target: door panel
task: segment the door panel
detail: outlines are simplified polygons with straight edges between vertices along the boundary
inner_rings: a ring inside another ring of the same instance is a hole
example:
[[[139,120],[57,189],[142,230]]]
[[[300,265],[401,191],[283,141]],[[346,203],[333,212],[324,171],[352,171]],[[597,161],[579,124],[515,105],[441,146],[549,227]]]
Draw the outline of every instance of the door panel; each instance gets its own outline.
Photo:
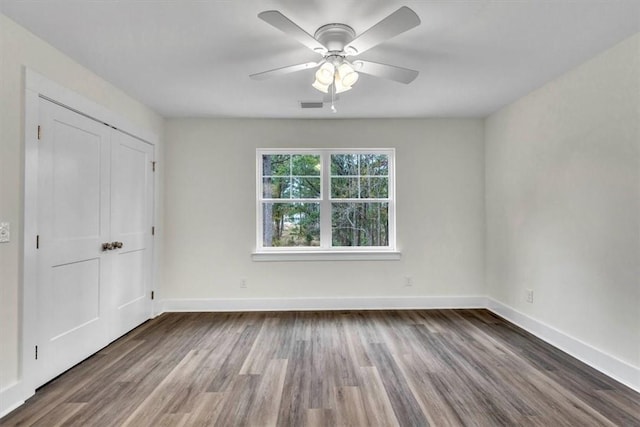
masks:
[[[144,270],[139,267],[145,264],[145,260],[146,254],[144,250],[136,250],[119,254],[118,259],[117,266],[114,272],[114,282],[122,285],[117,287],[116,302],[118,310],[123,309],[127,305],[137,301],[142,298],[148,297],[146,291]]]
[[[123,247],[114,251],[113,277],[114,301],[115,311],[111,325],[112,336],[120,336],[148,319],[151,313],[150,289],[152,252],[151,247],[151,228],[153,217],[153,174],[152,169],[153,149],[151,145],[118,131],[113,132],[111,169],[112,173],[111,226],[111,234],[114,240],[123,243]]]
[[[92,322],[99,320],[101,312],[100,307],[100,259],[98,258],[52,267],[51,294],[51,319],[45,326],[48,330],[47,335],[54,341],[74,332],[78,327],[82,327]]]
[[[71,123],[65,122],[59,119],[54,121],[53,133],[55,138],[50,141],[53,161],[52,180],[52,195],[54,202],[53,234],[57,238],[68,239],[90,237],[98,237],[101,233],[100,201],[101,191],[101,149],[104,142],[100,135],[95,135]]]
[[[103,346],[107,326],[106,319],[108,312],[103,296],[109,276],[108,260],[101,250],[101,243],[107,241],[109,234],[109,188],[102,184],[109,181],[110,129],[99,123],[45,100],[40,100],[40,109],[43,137],[39,143],[38,233],[39,237],[38,266],[38,320],[39,328],[38,347],[39,359],[47,361],[39,365],[38,377],[40,385],[82,360]]]
[[[147,181],[147,174],[151,159],[147,145],[123,134],[117,134],[115,140],[112,169],[114,173],[113,183],[116,189],[113,199],[112,220],[112,226],[123,235],[138,235],[145,233],[148,223],[146,199]]]

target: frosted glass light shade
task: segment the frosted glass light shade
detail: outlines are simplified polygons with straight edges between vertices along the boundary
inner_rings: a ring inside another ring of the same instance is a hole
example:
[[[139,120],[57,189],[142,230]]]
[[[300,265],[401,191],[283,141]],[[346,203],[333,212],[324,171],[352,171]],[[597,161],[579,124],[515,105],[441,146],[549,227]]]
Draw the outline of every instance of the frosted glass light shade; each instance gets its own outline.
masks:
[[[350,87],[357,81],[359,76],[357,72],[347,63],[342,63],[338,68],[337,72],[340,82],[341,80],[342,85],[346,87]]]
[[[328,91],[329,85],[324,85],[317,79],[313,82],[312,86],[316,89],[324,93],[328,93]]]
[[[349,90],[353,88],[350,86],[345,86],[342,81],[343,80],[336,79],[334,83],[335,87],[335,92],[336,94],[344,92]]]
[[[317,70],[315,75],[318,82],[326,86],[330,85],[333,81],[335,72],[335,68],[333,64],[326,62]]]

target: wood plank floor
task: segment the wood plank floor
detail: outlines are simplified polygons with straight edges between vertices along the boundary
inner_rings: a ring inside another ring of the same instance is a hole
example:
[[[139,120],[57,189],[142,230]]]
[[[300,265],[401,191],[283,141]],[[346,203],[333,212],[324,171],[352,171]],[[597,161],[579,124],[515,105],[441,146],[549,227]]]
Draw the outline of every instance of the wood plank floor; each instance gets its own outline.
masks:
[[[496,426],[501,425],[546,426],[640,426],[640,395],[485,310],[430,310],[420,311],[289,312],[281,313],[170,313],[151,320],[40,389],[29,401],[0,421],[0,425],[153,426],[175,426],[238,425],[261,426],[349,425],[360,426]]]

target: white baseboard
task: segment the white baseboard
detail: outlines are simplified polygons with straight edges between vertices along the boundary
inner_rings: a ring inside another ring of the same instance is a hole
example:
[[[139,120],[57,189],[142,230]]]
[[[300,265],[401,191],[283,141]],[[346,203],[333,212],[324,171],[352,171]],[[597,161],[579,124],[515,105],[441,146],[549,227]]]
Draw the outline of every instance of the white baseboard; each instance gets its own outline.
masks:
[[[599,371],[640,393],[640,368],[618,359],[553,327],[533,318],[491,298],[487,298],[487,304],[486,308],[537,337],[572,356]]]
[[[28,397],[32,395],[25,395],[24,392],[21,381],[18,381],[0,390],[0,418],[22,405]]]
[[[431,297],[341,297],[291,298],[241,298],[219,299],[165,299],[160,301],[160,312],[178,312],[183,311],[206,312],[247,311],[301,311],[360,310],[409,309],[463,308],[485,308],[487,303],[486,296],[433,296]]]

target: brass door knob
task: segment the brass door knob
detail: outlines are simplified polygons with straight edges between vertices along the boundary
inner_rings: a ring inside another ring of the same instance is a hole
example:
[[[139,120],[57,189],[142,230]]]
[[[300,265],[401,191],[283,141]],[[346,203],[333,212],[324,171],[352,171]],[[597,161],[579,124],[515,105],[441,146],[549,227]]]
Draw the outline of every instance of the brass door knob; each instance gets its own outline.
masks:
[[[103,251],[112,250],[113,248],[113,244],[107,242],[102,244],[102,249]]]
[[[112,243],[113,249],[118,249],[123,247],[123,243],[121,242],[115,241],[113,242]]]

